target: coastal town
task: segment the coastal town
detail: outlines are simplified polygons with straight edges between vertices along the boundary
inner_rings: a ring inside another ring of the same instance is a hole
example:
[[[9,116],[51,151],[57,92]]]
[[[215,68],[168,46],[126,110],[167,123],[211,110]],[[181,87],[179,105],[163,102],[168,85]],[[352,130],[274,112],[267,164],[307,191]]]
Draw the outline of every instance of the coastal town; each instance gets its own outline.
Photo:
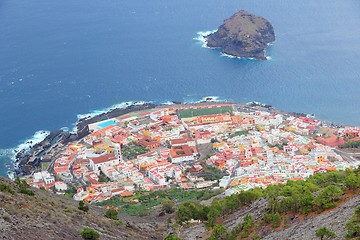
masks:
[[[316,173],[358,167],[360,160],[351,156],[346,160],[336,148],[350,140],[360,140],[360,128],[352,127],[331,128],[324,123],[309,116],[296,116],[286,113],[271,111],[266,108],[253,108],[249,106],[230,103],[216,103],[201,104],[164,105],[151,109],[128,113],[114,118],[88,124],[89,133],[80,139],[57,147],[51,158],[41,163],[41,169],[24,178],[31,186],[48,189],[60,194],[68,194],[76,200],[92,203],[101,202],[116,196],[121,198],[130,197],[140,191],[154,191],[173,188],[185,190],[208,189],[224,189],[224,196],[255,188],[264,188],[271,184],[284,184],[290,180],[303,180]]]

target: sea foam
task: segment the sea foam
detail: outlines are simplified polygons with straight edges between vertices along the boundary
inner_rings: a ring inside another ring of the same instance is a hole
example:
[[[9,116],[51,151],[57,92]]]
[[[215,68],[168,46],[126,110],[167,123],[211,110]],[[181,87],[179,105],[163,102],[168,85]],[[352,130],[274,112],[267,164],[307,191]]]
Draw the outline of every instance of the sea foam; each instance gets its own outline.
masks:
[[[214,33],[218,30],[214,30],[210,31],[201,31],[197,32],[197,34],[198,36],[192,39],[198,41],[202,43],[202,47],[204,48],[215,49],[207,46],[207,42],[206,37],[207,36],[210,34]],[[254,58],[250,58],[238,57],[221,52],[219,56],[226,57],[233,59],[240,59],[253,60],[257,60]],[[272,60],[273,59],[269,56],[266,56],[267,61],[268,60]],[[267,46],[269,46],[273,45],[273,43],[268,43]],[[266,49],[265,51],[265,56],[266,54]]]
[[[8,171],[8,173],[7,171],[9,177],[13,176],[13,170],[18,168],[18,165],[15,163],[16,159],[16,154],[21,151],[28,152],[35,144],[39,143],[45,139],[50,133],[50,131],[41,130],[36,132],[35,133],[32,137],[31,137],[25,140],[17,146],[13,148],[4,149],[0,149],[0,157],[1,161],[0,162],[6,166]]]
[[[186,103],[192,104],[196,103],[207,102],[227,102],[230,100],[228,99],[223,99],[218,96],[204,96],[206,97],[202,97],[199,101],[199,99],[194,99],[184,98],[183,102]]]
[[[124,102],[112,105],[111,107],[105,108],[98,110],[94,110],[89,113],[85,114],[78,114],[77,117],[78,121],[82,119],[86,119],[91,118],[95,116],[99,115],[103,113],[106,113],[112,110],[119,108],[122,109],[131,106],[143,105],[152,102],[140,101],[131,101],[127,102]]]
[[[207,48],[211,48],[207,46],[207,42],[206,37],[207,36],[210,34],[214,33],[218,30],[214,30],[210,31],[201,31],[197,32],[197,37],[195,37],[192,39],[198,41],[202,43],[202,47]]]
[[[161,105],[172,105],[175,103],[172,101],[164,101],[166,102],[162,102]]]
[[[15,150],[20,150],[25,149],[23,150],[28,150],[33,146],[38,143],[39,143],[45,139],[50,133],[50,131],[42,130],[35,132],[35,134],[30,138],[25,140],[23,143],[19,144]]]

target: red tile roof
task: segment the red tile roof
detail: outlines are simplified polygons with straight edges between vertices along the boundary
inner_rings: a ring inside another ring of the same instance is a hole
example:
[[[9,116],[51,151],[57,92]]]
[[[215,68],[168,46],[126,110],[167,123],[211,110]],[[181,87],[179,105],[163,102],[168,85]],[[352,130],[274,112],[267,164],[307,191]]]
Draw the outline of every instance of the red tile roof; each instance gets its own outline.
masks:
[[[114,160],[117,158],[113,155],[115,154],[106,154],[108,155],[99,156],[101,157],[93,158],[92,160],[94,164],[98,164]]]

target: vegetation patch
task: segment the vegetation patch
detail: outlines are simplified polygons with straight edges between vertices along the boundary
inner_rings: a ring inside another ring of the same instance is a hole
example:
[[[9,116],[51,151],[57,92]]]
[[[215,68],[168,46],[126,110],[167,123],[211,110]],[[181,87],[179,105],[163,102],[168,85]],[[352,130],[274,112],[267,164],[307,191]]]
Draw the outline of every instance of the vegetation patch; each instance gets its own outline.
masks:
[[[182,110],[178,110],[177,113],[180,118],[189,118],[199,116],[208,115],[221,114],[230,113],[232,116],[233,110],[231,106],[222,106],[224,107],[205,108],[190,109]]]
[[[220,194],[223,190],[204,190],[198,191],[194,190],[188,191],[172,188],[173,189],[155,191],[153,192],[142,192],[135,195],[129,198],[121,198],[117,196],[102,202],[96,204],[102,206],[110,206],[119,207],[119,212],[135,216],[144,216],[149,214],[151,209],[156,206],[163,204],[164,210],[168,212],[173,211],[172,203],[167,200],[172,200],[174,204],[182,203],[188,201],[193,201],[197,200],[199,201],[206,200],[216,195]]]
[[[332,231],[325,227],[321,227],[323,228],[319,228],[315,233],[315,235],[321,239],[321,240],[326,239],[331,239],[336,237],[336,234]]]
[[[7,192],[13,194],[16,192],[8,185],[4,183],[0,183],[0,191],[3,192]]]
[[[88,212],[89,210],[89,206],[86,205],[83,201],[79,201],[79,204],[78,209],[84,212]]]
[[[105,213],[105,217],[106,217],[113,220],[118,220],[118,212],[116,210],[112,209],[108,209]]]
[[[346,238],[351,239],[359,239],[360,237],[360,207],[355,208],[355,212],[351,219],[346,223],[346,228],[347,232],[346,234]]]
[[[341,148],[360,148],[360,140],[356,141],[353,141],[351,140],[346,143],[339,146]]]
[[[212,181],[220,179],[224,176],[223,172],[219,169],[211,166],[206,166],[202,171],[198,173],[194,173],[193,175],[196,175],[198,177],[203,177],[207,182],[208,180]]]
[[[237,136],[241,136],[244,135],[244,136],[248,135],[249,131],[243,130],[241,131],[237,131],[233,133],[232,133],[227,137],[232,138],[233,138]]]
[[[30,185],[25,181],[27,180],[21,180],[18,178],[16,178],[14,182],[19,188],[20,188],[19,193],[25,194],[30,196],[34,196],[36,194],[31,190],[27,188],[30,188]]]
[[[176,219],[179,224],[184,223],[192,219],[204,221],[209,228],[212,229],[212,239],[239,239],[246,238],[251,235],[254,240],[258,238],[257,232],[257,227],[267,227],[278,228],[286,224],[288,215],[299,215],[318,214],[327,209],[336,207],[338,203],[345,199],[348,196],[359,194],[360,190],[360,168],[354,170],[336,171],[325,173],[318,173],[310,177],[304,181],[288,181],[286,185],[271,185],[264,189],[254,189],[224,197],[222,200],[214,199],[209,207],[199,203],[191,202],[187,202],[180,205],[176,211]],[[252,203],[256,200],[262,198],[268,199],[268,205],[267,210],[262,219],[255,221],[250,217],[246,217],[243,223],[237,226],[229,232],[224,230],[224,226],[218,224],[224,217]],[[358,236],[360,229],[359,225],[360,221],[359,215],[360,209],[357,209],[355,216],[349,221],[348,226],[349,236]],[[330,237],[329,235],[323,236]]]
[[[131,144],[124,145],[121,151],[123,156],[127,159],[133,159],[137,157],[137,156],[148,152],[149,150],[146,148],[137,143],[133,142],[135,143],[129,143]]]
[[[82,232],[81,231],[81,235],[83,239],[94,240],[99,239],[100,235],[98,232],[93,229],[89,228],[84,228]]]
[[[49,162],[41,162],[41,169],[43,170],[47,170],[49,167]]]

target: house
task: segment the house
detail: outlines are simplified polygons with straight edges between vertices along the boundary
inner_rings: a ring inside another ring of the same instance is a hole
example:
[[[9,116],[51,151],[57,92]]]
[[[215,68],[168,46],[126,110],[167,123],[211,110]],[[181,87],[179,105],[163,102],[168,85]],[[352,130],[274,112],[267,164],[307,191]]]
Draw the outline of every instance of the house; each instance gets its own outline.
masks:
[[[45,185],[51,184],[51,183],[55,182],[55,178],[48,172],[47,171],[44,171],[40,172],[34,173],[34,180],[35,184],[37,182],[44,181]]]
[[[155,149],[159,147],[160,145],[159,141],[156,140],[149,137],[144,137],[140,139],[139,138],[138,142],[140,145],[150,150],[153,149]]]
[[[191,138],[183,137],[182,138],[172,139],[170,140],[171,146],[181,146],[187,144],[189,146],[195,146],[196,144],[195,140]]]
[[[211,141],[211,135],[210,131],[207,130],[203,131],[197,130],[195,133],[195,137],[197,144],[203,144],[210,143]]]
[[[66,191],[68,188],[67,184],[65,182],[61,181],[56,181],[55,183],[55,187],[56,191]]]
[[[95,158],[93,158],[89,160],[90,165],[90,169],[96,171],[98,174],[102,166],[114,166],[118,164],[119,164],[119,159],[113,154],[108,154]]]
[[[181,145],[179,146],[172,146],[171,150],[170,151],[170,156],[173,164],[174,163],[178,163],[188,161],[194,161],[198,153],[196,148],[195,147],[191,147],[188,145]]]

